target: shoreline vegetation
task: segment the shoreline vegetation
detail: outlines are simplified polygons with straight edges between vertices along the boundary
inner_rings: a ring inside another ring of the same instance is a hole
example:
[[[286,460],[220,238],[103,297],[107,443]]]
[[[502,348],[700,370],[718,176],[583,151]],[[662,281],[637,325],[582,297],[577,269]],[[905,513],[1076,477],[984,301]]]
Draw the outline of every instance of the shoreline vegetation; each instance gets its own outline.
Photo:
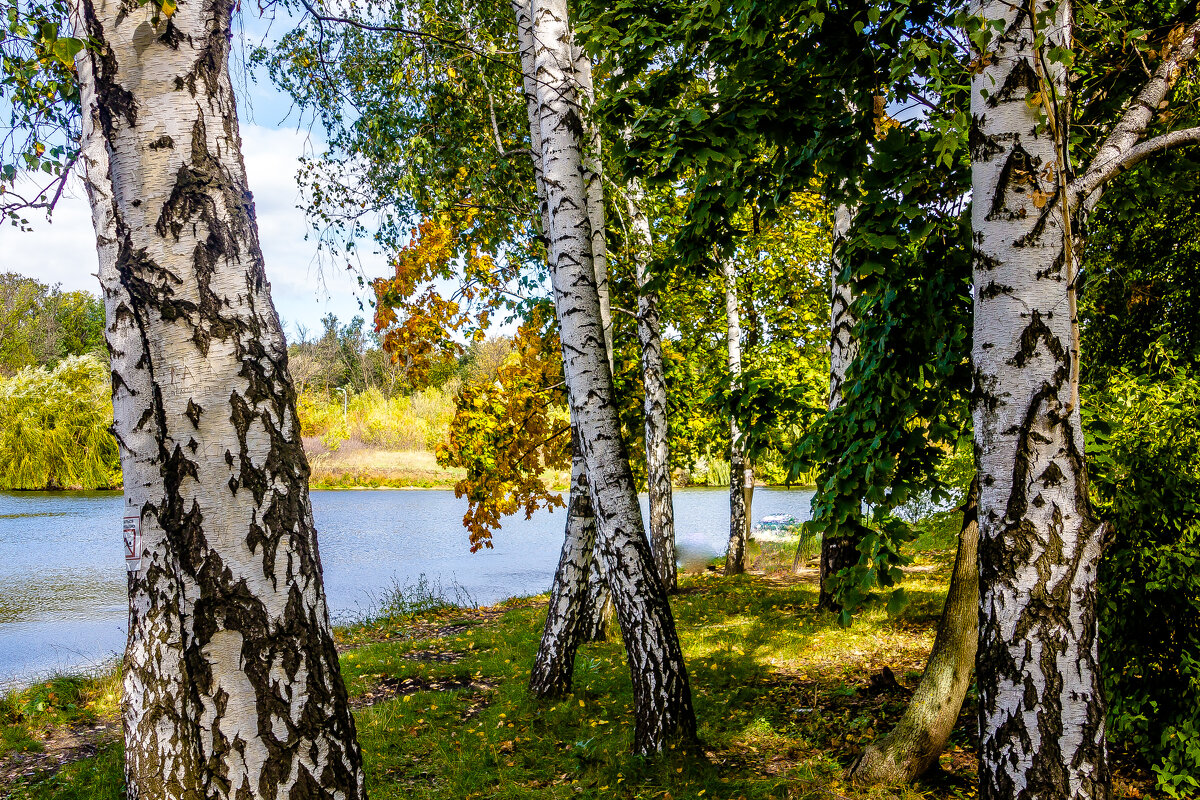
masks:
[[[749,574],[725,579],[709,569],[681,576],[681,591],[671,599],[695,694],[702,745],[696,752],[673,751],[649,760],[629,755],[631,691],[619,636],[586,647],[576,664],[575,693],[551,704],[530,698],[525,688],[545,613],[545,596],[514,598],[489,608],[462,607],[472,601],[423,582],[399,589],[368,618],[335,632],[363,748],[372,798],[501,796],[513,798],[788,798],[903,798],[968,798],[975,793],[974,696],[970,695],[936,771],[910,786],[858,788],[843,776],[860,751],[894,725],[918,681],[934,635],[952,567],[959,513],[939,511],[923,520],[904,582],[912,602],[893,619],[878,604],[846,630],[832,613],[817,611],[816,561],[796,576],[789,571],[795,543],[764,540]],[[8,800],[115,800],[123,795],[119,673],[115,669],[96,676],[58,676],[0,697],[0,796]],[[1114,797],[1141,797],[1154,792],[1150,770],[1118,752]]]
[[[345,393],[306,387],[299,392],[297,406],[304,448],[312,471],[309,485],[314,489],[385,488],[452,488],[468,474],[464,468],[443,466],[437,462],[437,452],[447,440],[460,384],[453,378],[440,386],[391,397],[375,387]],[[108,429],[112,422],[108,367],[98,356],[69,356],[53,366],[27,366],[10,377],[0,376],[0,491],[120,490],[121,476],[116,444]],[[728,486],[729,461],[699,453],[686,469],[675,470],[675,486]],[[560,492],[569,488],[569,469],[551,470],[542,476],[547,487]],[[783,473],[777,470],[766,474],[781,478]]]

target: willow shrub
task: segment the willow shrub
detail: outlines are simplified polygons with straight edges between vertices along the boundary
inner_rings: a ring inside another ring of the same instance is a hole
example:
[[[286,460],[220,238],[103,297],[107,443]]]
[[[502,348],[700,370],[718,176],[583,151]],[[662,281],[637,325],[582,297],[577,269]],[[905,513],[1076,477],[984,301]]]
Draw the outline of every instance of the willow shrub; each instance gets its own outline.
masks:
[[[121,478],[117,444],[109,430],[113,418],[108,367],[94,356],[73,356],[63,360],[52,370],[42,367],[26,367],[9,379],[0,378],[0,489],[80,488],[85,490],[119,486]]]
[[[1200,788],[1200,379],[1170,362],[1161,352],[1147,358],[1147,373],[1120,372],[1110,378],[1106,386],[1090,393],[1083,407],[1087,416],[1089,467],[1097,511],[1111,525],[1101,571],[1101,643],[1112,740],[1143,754],[1158,777],[1159,789],[1172,796],[1195,796]]]

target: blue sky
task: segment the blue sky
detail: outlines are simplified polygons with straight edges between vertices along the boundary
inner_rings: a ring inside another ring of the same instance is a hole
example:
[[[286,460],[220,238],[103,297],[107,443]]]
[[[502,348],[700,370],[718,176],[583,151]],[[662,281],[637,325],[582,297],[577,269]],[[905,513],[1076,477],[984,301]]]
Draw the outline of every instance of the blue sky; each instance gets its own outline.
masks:
[[[311,334],[321,330],[320,318],[334,312],[344,323],[357,314],[370,320],[372,313],[365,294],[358,286],[358,275],[319,265],[315,240],[304,236],[311,229],[297,205],[301,197],[294,179],[300,155],[319,153],[323,145],[320,131],[301,124],[287,97],[276,91],[264,73],[254,80],[240,67],[254,45],[284,33],[291,25],[285,17],[272,20],[259,17],[254,3],[245,3],[239,17],[232,59],[246,166],[251,190],[254,194],[261,238],[274,301],[292,339],[303,325]],[[62,199],[51,223],[33,217],[34,231],[26,233],[6,225],[0,227],[0,271],[15,271],[66,288],[97,292],[95,246],[90,214],[81,186]],[[360,267],[367,279],[384,274],[385,261],[364,244]]]

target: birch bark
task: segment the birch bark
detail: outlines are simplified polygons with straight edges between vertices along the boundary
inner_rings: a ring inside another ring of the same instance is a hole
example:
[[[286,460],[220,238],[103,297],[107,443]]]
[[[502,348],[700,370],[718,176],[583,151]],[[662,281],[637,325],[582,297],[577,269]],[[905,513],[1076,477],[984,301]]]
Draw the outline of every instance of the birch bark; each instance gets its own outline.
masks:
[[[657,752],[672,738],[694,739],[695,723],[687,677],[666,594],[654,570],[634,486],[618,425],[591,252],[591,225],[587,211],[578,80],[565,0],[536,0],[531,4],[535,50],[537,108],[541,132],[543,177],[547,192],[551,272],[560,329],[568,394],[589,479],[589,488],[597,523],[598,551],[605,566],[625,644],[633,683],[635,723],[634,748],[637,753]]]
[[[82,93],[84,175],[96,231],[113,383],[114,431],[121,449],[126,514],[140,528],[139,569],[129,572],[129,633],[124,665],[125,772],[130,798],[363,798],[361,758],[329,624],[307,487],[308,465],[303,453],[283,335],[270,296],[241,155],[236,112],[227,68],[232,2],[183,3],[169,20],[151,23],[151,6],[131,7],[116,0],[80,0],[76,24],[98,47],[77,61]]]
[[[585,629],[596,624],[590,617],[596,607],[588,602],[589,574],[595,574],[597,565],[593,556],[596,539],[596,525],[588,490],[586,470],[576,432],[572,429],[572,484],[568,503],[566,533],[552,590],[543,634],[531,673],[529,690],[535,697],[552,698],[568,695],[572,688],[575,659],[578,647],[586,634]]]
[[[579,448],[577,431],[572,427],[572,473],[564,542],[551,590],[551,598],[543,633],[531,672],[529,688],[533,696],[547,698],[563,696],[571,692],[576,652],[581,643],[604,640],[611,615],[611,600],[607,585],[600,575],[600,565],[595,556],[595,520],[589,495],[586,466]],[[513,5],[531,138],[530,154],[533,164],[543,233],[548,235],[550,227],[546,190],[542,169],[542,140],[536,95],[535,54],[531,6],[528,0],[515,0]]]
[[[627,181],[626,194],[638,288],[638,335],[641,355],[644,392],[645,442],[649,500],[651,545],[659,577],[669,594],[677,590],[677,577],[672,488],[669,460],[669,431],[667,419],[667,395],[662,351],[661,324],[657,292],[651,288],[649,269],[651,238],[649,222],[644,210],[644,193],[640,180],[634,177]]]
[[[857,342],[854,336],[855,320],[852,310],[853,297],[852,283],[839,280],[842,267],[840,252],[852,225],[853,210],[842,203],[835,208],[833,221],[831,314],[830,321],[830,385],[828,407],[831,412],[841,404],[843,387],[849,367],[857,356]],[[854,567],[859,561],[858,544],[860,537],[857,530],[839,531],[837,535],[823,537],[821,545],[820,576],[818,607],[835,611],[841,609],[828,586],[830,579],[843,570]]]
[[[980,634],[976,671],[979,690],[981,798],[1107,798],[1110,792],[1103,703],[1097,657],[1096,578],[1103,533],[1089,506],[1078,398],[1073,241],[1061,211],[1065,156],[1052,131],[1065,141],[1066,115],[1053,108],[1043,116],[1048,99],[1061,105],[1067,95],[1066,71],[1036,49],[1037,34],[1044,34],[1045,48],[1070,46],[1070,3],[1018,5],[1000,0],[984,0],[973,11],[1000,31],[981,55],[972,82],[972,160],[975,300],[973,358],[977,376],[973,411],[981,488],[979,512]],[[1041,104],[1026,103],[1029,95],[1039,96]]]
[[[730,479],[730,531],[724,569],[724,575],[742,574],[746,568],[746,545],[749,529],[749,493],[753,487],[753,476],[752,467],[747,460],[736,420],[730,417],[731,462]],[[732,392],[739,392],[741,376],[741,332],[736,269],[731,260],[727,259],[722,263],[722,272],[726,310],[728,365]]]

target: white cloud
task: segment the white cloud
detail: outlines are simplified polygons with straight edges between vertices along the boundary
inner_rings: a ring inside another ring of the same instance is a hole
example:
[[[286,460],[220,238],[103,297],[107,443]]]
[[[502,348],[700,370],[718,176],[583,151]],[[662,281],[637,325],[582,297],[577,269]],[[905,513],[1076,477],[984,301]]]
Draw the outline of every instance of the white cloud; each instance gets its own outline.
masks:
[[[357,275],[338,269],[319,269],[315,239],[304,237],[310,229],[303,212],[295,207],[301,198],[295,180],[299,156],[320,147],[320,142],[309,138],[307,132],[249,124],[242,126],[243,147],[250,188],[254,196],[260,235],[275,304],[291,336],[300,324],[315,332],[320,328],[319,319],[331,311],[344,322],[358,314],[370,319],[371,311],[365,300],[367,293],[358,287]],[[0,227],[0,271],[15,271],[64,288],[97,292],[95,242],[88,205],[81,187],[76,186],[61,199],[51,224],[39,217],[31,218],[34,230],[26,233],[6,225]],[[362,266],[369,278],[383,273],[386,268],[382,258],[364,256]]]

